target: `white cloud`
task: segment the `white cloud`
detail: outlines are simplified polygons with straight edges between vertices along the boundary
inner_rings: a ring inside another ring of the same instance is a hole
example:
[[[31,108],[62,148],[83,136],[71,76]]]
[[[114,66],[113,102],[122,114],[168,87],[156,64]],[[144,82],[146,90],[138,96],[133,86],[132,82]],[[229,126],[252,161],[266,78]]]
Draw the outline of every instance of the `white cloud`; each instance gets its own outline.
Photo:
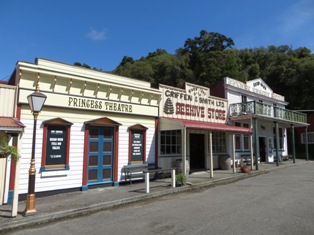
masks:
[[[95,41],[102,41],[106,39],[106,31],[108,30],[104,29],[100,31],[94,30],[96,29],[91,28],[89,32],[87,33],[87,37],[92,40]]]

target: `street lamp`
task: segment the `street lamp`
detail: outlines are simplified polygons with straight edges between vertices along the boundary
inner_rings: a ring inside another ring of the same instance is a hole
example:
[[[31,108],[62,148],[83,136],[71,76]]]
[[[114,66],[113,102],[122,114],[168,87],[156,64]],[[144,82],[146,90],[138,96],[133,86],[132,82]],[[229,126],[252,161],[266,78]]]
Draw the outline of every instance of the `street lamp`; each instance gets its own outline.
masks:
[[[24,216],[30,215],[35,213],[37,212],[35,204],[35,178],[36,174],[35,161],[35,145],[36,135],[37,117],[43,106],[47,97],[47,96],[39,92],[39,86],[37,85],[35,92],[27,96],[28,102],[30,106],[31,112],[32,112],[34,117],[33,132],[32,150],[31,157],[29,172],[28,192],[25,211],[24,212]]]

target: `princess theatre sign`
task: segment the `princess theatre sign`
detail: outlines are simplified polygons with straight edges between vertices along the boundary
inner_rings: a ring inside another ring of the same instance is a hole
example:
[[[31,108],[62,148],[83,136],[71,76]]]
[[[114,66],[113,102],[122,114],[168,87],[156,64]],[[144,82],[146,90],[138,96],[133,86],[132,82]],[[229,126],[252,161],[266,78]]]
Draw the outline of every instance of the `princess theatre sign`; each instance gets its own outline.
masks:
[[[210,96],[209,88],[204,87],[188,83],[185,83],[185,90],[163,85],[159,86],[162,93],[162,100],[160,103],[160,116],[164,117],[182,119],[195,120],[209,122],[221,123],[225,123],[226,119],[227,111],[227,100],[219,98]]]

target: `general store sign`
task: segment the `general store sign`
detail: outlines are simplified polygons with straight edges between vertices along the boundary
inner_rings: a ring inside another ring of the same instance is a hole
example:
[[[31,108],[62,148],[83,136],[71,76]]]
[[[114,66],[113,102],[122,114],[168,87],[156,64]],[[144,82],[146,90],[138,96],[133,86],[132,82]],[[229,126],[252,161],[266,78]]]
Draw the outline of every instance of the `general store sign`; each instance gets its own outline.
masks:
[[[227,100],[211,96],[208,88],[188,83],[185,83],[185,90],[163,85],[160,85],[160,89],[162,93],[162,99],[160,103],[160,117],[165,117],[181,119],[194,120],[213,122],[220,123],[225,123],[227,114]]]

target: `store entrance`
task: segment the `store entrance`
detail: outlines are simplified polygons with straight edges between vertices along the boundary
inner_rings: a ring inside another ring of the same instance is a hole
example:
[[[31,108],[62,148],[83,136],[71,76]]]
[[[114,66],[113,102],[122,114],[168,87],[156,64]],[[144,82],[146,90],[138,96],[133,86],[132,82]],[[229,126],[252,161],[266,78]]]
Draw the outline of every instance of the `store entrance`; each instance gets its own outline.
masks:
[[[104,183],[113,183],[113,173],[114,141],[114,128],[110,127],[91,127],[89,133],[89,141],[88,164],[88,184],[92,185]]]
[[[205,137],[204,134],[197,134],[191,133],[189,137],[190,137],[190,166],[191,170],[200,169],[204,169],[205,167],[205,150],[204,141]]]
[[[266,160],[266,138],[262,137],[259,137],[259,146],[260,156],[260,160],[261,162],[265,162]]]

